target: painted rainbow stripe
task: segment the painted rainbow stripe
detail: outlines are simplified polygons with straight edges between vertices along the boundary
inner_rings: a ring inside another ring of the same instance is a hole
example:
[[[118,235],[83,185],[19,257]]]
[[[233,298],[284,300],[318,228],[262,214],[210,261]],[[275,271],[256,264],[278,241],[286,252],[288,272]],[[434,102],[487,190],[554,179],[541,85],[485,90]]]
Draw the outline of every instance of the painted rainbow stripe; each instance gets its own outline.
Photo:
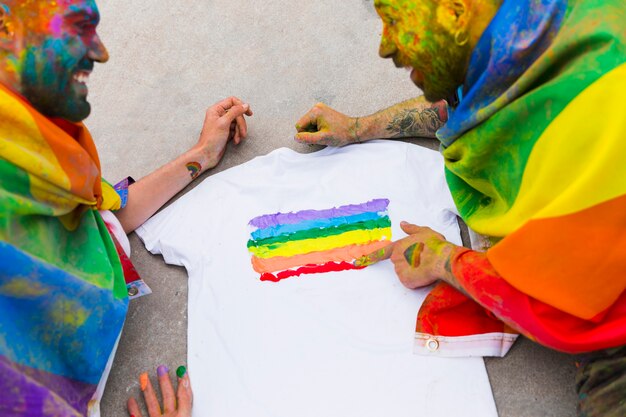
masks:
[[[363,268],[352,265],[354,260],[388,245],[391,238],[391,222],[387,213],[389,199],[377,199],[361,204],[349,205],[323,210],[306,210],[293,213],[279,213],[260,216],[250,220],[249,225],[254,229],[247,244],[248,249],[252,255],[252,265],[255,271],[261,274],[261,280],[275,282],[288,278],[305,274],[342,271]]]

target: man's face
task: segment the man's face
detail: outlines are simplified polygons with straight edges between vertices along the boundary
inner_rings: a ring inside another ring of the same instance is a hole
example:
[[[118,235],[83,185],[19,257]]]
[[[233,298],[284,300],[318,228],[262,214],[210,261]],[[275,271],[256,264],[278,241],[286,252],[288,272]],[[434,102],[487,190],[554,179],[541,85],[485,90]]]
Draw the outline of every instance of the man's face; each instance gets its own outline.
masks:
[[[423,91],[426,98],[431,101],[450,98],[458,86],[463,83],[470,51],[468,45],[460,46],[455,43],[453,34],[445,26],[449,20],[442,13],[452,13],[441,8],[437,0],[375,0],[375,6],[384,24],[379,53],[382,58],[392,58],[396,66],[411,69],[411,79]]]
[[[26,0],[16,7],[22,26],[20,47],[15,57],[14,68],[18,74],[20,92],[38,110],[47,116],[64,118],[75,123],[84,119],[90,114],[90,106],[86,99],[88,91],[86,83],[95,63],[108,61],[108,54],[96,32],[99,19],[99,13],[94,0]]]

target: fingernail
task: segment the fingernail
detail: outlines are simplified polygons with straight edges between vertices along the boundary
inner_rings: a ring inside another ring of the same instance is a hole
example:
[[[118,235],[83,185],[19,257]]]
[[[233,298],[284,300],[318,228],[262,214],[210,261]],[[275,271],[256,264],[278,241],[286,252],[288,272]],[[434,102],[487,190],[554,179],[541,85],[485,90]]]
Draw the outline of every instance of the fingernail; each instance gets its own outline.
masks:
[[[141,391],[145,391],[146,387],[147,389],[148,379],[148,374],[149,373],[145,372],[141,374],[139,378],[140,386]]]
[[[169,369],[168,367],[164,365],[160,365],[157,369],[157,375],[160,377],[167,375],[169,371]]]
[[[186,378],[184,379],[183,380],[183,385],[185,388],[189,388],[189,380],[190,379]]]
[[[244,111],[245,110],[247,111],[249,108],[250,107],[249,104],[248,105],[247,103],[243,104]]]
[[[179,378],[183,378],[187,371],[185,367],[186,366],[181,366],[177,368],[176,373]]]
[[[406,225],[409,223],[405,221],[401,221],[400,225],[401,224],[402,225]]]

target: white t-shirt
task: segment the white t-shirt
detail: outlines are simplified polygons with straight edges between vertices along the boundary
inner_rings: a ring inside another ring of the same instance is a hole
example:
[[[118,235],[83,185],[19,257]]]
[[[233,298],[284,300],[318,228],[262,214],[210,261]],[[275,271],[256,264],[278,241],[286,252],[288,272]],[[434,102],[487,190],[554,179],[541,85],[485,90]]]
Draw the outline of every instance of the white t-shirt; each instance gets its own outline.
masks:
[[[364,269],[297,275],[280,280],[261,280],[262,270],[250,263],[254,256],[264,259],[281,260],[287,272],[299,269],[297,265],[286,265],[299,247],[311,246],[310,238],[306,245],[289,240],[294,228],[314,233],[326,230],[311,220],[315,216],[335,220],[347,210],[354,210],[342,224],[356,224],[342,235],[348,240],[361,235],[359,215],[379,221],[370,242],[405,237],[398,224],[403,220],[433,228],[454,243],[461,244],[453,203],[444,179],[442,157],[436,152],[401,142],[380,141],[340,148],[328,148],[312,154],[302,154],[283,148],[211,177],[136,230],[148,249],[155,254],[162,254],[167,263],[186,267],[189,275],[189,318],[188,363],[194,391],[194,417],[322,417],[497,416],[483,361],[479,358],[450,359],[417,356],[411,353],[417,312],[429,289],[409,290],[400,285],[389,260]],[[334,236],[318,243],[323,250],[332,249]],[[280,237],[281,230],[287,242],[260,241]],[[332,264],[346,264],[339,260],[327,259]],[[385,224],[390,219],[392,237]]]

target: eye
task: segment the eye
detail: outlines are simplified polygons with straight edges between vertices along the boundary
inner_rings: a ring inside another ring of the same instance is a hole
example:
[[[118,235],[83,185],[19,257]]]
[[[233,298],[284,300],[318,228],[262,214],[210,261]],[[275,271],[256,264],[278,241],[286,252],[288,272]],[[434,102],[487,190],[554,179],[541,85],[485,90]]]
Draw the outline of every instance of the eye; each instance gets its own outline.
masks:
[[[79,34],[87,34],[93,30],[94,29],[94,25],[89,21],[79,21],[74,24],[74,26],[76,30]]]

